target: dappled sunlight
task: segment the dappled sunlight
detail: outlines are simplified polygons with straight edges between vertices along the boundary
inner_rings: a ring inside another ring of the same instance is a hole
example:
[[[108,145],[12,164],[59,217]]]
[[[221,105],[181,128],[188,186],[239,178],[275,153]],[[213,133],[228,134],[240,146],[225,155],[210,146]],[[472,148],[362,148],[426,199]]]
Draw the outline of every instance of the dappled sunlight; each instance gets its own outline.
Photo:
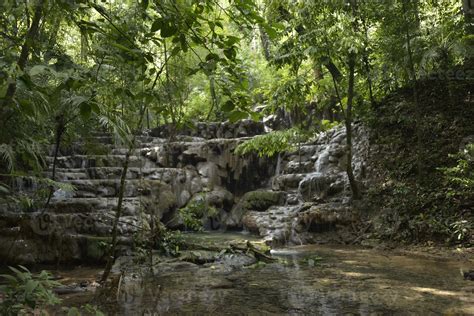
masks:
[[[409,289],[411,289],[418,292],[433,294],[433,295],[446,296],[459,297],[463,294],[459,292],[458,292],[442,290],[433,288],[417,287],[412,287]]]

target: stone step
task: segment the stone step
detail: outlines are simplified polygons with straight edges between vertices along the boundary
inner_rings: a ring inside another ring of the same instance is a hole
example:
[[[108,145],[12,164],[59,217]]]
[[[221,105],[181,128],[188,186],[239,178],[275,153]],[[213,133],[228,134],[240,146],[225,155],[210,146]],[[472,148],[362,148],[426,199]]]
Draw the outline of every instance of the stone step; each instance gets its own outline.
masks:
[[[122,167],[125,161],[125,155],[74,155],[70,156],[64,156],[58,157],[56,166],[59,168],[79,168],[102,167]],[[139,156],[130,156],[129,161],[129,167],[142,167],[151,166],[154,164],[146,158]],[[46,160],[49,166],[52,166],[53,162],[53,157],[46,157]]]
[[[71,171],[62,171],[56,170],[55,176],[57,181],[71,180],[86,179],[90,179],[89,175],[84,171],[87,169],[76,169],[78,170],[82,170],[77,172]],[[45,177],[50,178],[52,177],[52,171],[47,171],[43,173]]]
[[[85,180],[89,179],[94,180],[105,179],[103,180],[112,179],[120,179],[124,167],[93,167],[91,168],[58,168],[56,171],[56,179],[61,181],[74,180]],[[193,170],[178,168],[148,168],[130,167],[128,170],[126,179],[129,180],[139,179],[160,180],[167,183],[171,183],[173,179],[178,180],[189,173],[195,172]],[[44,175],[51,176],[51,171],[47,171]]]
[[[120,186],[120,179],[88,179],[84,180],[66,180],[62,182],[74,185],[75,191],[71,193],[72,197],[81,198],[108,197],[116,197],[118,194]],[[159,185],[163,181],[155,180],[136,180],[129,180],[125,182],[124,195],[126,197],[134,197],[148,195],[150,194],[149,185],[150,187],[150,182],[155,182]]]
[[[49,209],[50,212],[59,213],[88,213],[101,212],[113,210],[117,207],[118,202],[118,198],[102,197],[96,197],[94,198],[82,198],[52,199]],[[123,212],[124,215],[130,215],[135,214],[141,204],[140,197],[125,197],[122,202]]]

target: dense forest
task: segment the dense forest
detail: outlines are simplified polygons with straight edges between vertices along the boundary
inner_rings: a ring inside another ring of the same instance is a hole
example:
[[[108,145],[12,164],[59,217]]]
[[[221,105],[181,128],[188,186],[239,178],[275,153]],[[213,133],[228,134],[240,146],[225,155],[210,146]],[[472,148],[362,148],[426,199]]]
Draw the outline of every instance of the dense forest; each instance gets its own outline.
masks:
[[[259,311],[270,314],[471,314],[474,301],[466,280],[474,280],[474,95],[474,0],[335,0],[329,1],[239,0],[2,0],[0,4],[0,260],[0,315],[34,314],[57,315],[252,314]],[[436,270],[417,271],[418,266],[436,266],[439,262],[447,263]],[[417,304],[411,305],[409,297],[419,297]],[[408,259],[399,259],[401,250]],[[378,288],[392,291],[380,294]],[[400,274],[392,279],[381,277]]]

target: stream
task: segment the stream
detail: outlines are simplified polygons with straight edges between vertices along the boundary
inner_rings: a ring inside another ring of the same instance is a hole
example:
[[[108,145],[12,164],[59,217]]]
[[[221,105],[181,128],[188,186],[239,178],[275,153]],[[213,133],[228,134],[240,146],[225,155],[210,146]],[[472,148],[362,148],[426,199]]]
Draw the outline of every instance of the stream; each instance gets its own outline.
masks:
[[[279,258],[277,262],[264,264],[260,263],[248,266],[237,266],[224,262],[216,262],[199,265],[181,261],[163,262],[154,266],[153,274],[137,266],[128,271],[120,282],[120,286],[106,295],[106,299],[99,299],[100,309],[112,315],[302,315],[474,315],[474,287],[472,282],[464,280],[460,272],[472,268],[474,262],[471,254],[461,258],[407,254],[349,246],[309,245],[282,248],[272,251],[272,256]],[[252,240],[251,236],[239,234],[213,234],[194,234],[187,237],[204,242],[220,242],[238,239]],[[86,304],[92,299],[93,294],[86,292],[63,296],[63,306]],[[83,278],[85,273],[78,269],[60,272],[74,280],[74,274],[79,273],[77,279]],[[92,268],[88,274],[100,273]]]

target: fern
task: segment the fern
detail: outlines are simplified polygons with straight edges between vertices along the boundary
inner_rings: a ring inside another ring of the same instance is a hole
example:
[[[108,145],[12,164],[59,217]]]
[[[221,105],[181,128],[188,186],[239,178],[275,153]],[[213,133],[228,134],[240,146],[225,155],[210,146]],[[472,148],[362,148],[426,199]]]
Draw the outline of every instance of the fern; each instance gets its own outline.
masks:
[[[297,139],[298,133],[296,129],[288,129],[290,130],[278,131],[274,131],[267,134],[261,135],[256,136],[251,139],[244,142],[238,145],[235,150],[235,153],[239,155],[245,155],[251,153],[256,153],[260,157],[272,157],[276,154],[287,151],[290,151],[294,149],[294,143]]]
[[[7,144],[0,144],[0,159],[2,160],[6,167],[6,171],[9,172],[13,172],[15,164],[14,166],[15,161],[14,156],[14,152],[12,146]]]
[[[131,144],[131,132],[129,126],[119,116],[109,113],[105,115],[100,115],[98,118],[101,125],[114,133],[112,134],[117,138],[116,141],[127,144]]]

